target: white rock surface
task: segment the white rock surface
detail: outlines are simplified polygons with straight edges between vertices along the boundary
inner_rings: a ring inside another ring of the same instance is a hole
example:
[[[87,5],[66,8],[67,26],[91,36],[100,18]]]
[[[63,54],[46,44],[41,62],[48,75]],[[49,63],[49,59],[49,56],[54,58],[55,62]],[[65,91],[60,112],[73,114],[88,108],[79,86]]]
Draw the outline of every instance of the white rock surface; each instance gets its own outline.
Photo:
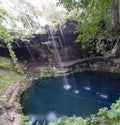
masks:
[[[62,21],[65,15],[66,11],[63,7],[57,7],[56,4],[57,0],[0,0],[0,8],[5,9],[8,13],[10,15],[9,19],[7,16],[6,18],[3,22],[3,24],[9,31],[14,33],[15,32],[19,33],[18,32],[22,34],[24,31],[24,35],[28,35],[28,34],[44,32],[42,28],[43,26],[48,25],[52,25],[53,23],[55,24]]]

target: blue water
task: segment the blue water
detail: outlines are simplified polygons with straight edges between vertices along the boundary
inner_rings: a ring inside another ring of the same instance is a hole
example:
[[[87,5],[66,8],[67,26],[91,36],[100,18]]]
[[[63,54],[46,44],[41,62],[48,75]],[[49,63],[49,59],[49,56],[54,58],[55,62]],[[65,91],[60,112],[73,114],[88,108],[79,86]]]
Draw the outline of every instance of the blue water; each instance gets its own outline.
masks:
[[[81,73],[67,76],[68,82],[71,87],[71,88],[67,90],[67,89],[64,88],[64,83],[62,77],[52,78],[44,80],[42,80],[34,81],[33,86],[26,90],[21,96],[21,102],[23,109],[24,114],[28,116],[30,123],[34,124],[39,121],[41,123],[43,123],[43,121],[49,122],[56,118],[64,116],[74,116],[72,115],[85,117],[90,115],[91,114],[97,113],[99,108],[107,107],[109,108],[111,104],[112,103],[120,97],[120,76],[119,74],[115,74],[102,72],[85,72]]]

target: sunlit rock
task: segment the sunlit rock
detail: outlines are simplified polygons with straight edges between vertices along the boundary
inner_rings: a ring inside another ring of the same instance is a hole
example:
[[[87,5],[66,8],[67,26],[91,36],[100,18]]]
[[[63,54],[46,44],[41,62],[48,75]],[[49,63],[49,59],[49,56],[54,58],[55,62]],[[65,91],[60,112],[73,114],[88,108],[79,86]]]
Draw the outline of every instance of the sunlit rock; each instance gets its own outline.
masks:
[[[64,18],[66,12],[64,8],[61,6],[58,7],[56,4],[57,1],[55,0],[42,0],[44,1],[37,0],[33,1],[35,0],[1,0],[0,3],[0,8],[6,10],[9,16],[6,16],[4,22],[3,20],[3,24],[11,33],[11,31],[16,33],[17,32],[20,36],[20,34],[25,35],[30,35],[34,33],[41,33],[42,30],[43,32],[43,27],[46,25],[55,25],[53,24],[58,22],[56,21],[62,22],[62,21]]]

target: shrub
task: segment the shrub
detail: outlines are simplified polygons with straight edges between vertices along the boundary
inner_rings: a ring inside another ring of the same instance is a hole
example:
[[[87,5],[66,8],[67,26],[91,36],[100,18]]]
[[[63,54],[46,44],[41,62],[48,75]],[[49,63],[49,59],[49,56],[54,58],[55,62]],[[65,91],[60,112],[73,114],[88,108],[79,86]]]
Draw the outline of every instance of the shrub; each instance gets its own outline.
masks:
[[[47,78],[54,77],[56,75],[56,71],[53,67],[49,67],[45,69],[40,72],[40,77],[43,78]]]
[[[22,125],[29,125],[28,118],[27,116],[22,115],[21,117]]]
[[[11,70],[11,71],[15,70],[13,65],[11,61],[3,57],[0,57],[0,69],[7,70]]]

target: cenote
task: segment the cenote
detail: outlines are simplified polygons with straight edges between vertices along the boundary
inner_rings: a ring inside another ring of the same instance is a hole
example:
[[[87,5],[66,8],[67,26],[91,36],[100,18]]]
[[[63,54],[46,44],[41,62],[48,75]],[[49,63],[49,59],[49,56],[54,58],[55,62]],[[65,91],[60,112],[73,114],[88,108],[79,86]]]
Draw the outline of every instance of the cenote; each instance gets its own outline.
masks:
[[[71,87],[72,88],[66,89],[64,87],[63,77],[50,78],[48,79],[34,81],[32,86],[24,92],[21,96],[21,102],[23,109],[24,114],[28,116],[30,122],[33,125],[37,122],[43,123],[43,121],[47,121],[45,122],[48,123],[54,119],[57,118],[64,116],[80,116],[85,117],[98,112],[99,109],[105,107],[110,107],[111,103],[115,102],[120,96],[120,76],[119,74],[115,74],[103,72],[94,72],[86,71],[88,72],[84,72],[67,76],[67,78],[68,82]]]

